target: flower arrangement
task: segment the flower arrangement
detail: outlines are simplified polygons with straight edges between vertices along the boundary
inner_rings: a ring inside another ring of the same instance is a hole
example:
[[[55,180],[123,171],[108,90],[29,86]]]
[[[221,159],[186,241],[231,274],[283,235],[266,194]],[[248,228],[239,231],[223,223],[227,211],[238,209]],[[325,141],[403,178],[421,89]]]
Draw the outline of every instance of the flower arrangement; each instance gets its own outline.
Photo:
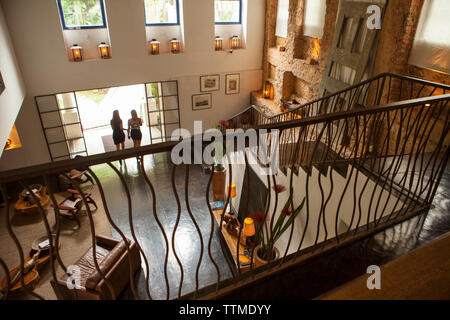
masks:
[[[260,245],[260,249],[255,253],[263,260],[268,261],[274,259],[274,252],[275,244],[284,233],[292,224],[295,219],[302,210],[305,201],[305,197],[299,206],[292,211],[292,194],[291,194],[283,207],[279,216],[276,222],[273,226],[270,226],[270,222],[265,220],[265,214],[262,212],[255,212],[252,216],[258,226],[259,233],[257,236],[256,243]],[[276,193],[284,192],[287,189],[281,185],[275,185],[273,188]]]
[[[232,129],[230,124],[229,121],[225,120],[220,120],[222,121],[219,121],[217,126],[215,127],[218,129],[222,131],[224,131],[228,129]]]

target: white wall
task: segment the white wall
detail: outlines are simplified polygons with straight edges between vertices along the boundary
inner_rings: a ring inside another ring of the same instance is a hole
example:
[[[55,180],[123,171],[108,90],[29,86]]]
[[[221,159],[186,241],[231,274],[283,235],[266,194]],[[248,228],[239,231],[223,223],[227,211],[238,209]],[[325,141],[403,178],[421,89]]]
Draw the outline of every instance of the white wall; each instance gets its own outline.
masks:
[[[213,0],[189,0],[183,2],[184,30],[184,53],[149,56],[147,43],[142,0],[105,0],[106,10],[113,57],[111,60],[96,60],[77,63],[68,61],[64,43],[56,0],[2,0],[4,10],[23,75],[27,91],[27,96],[17,121],[23,145],[22,149],[15,150],[0,159],[0,170],[4,170],[46,162],[50,160],[34,102],[34,96],[67,91],[125,85],[155,81],[179,79],[181,126],[190,129],[194,120],[217,121],[231,116],[250,104],[250,92],[260,89],[264,32],[265,3],[260,0],[248,0],[247,35],[245,50],[237,50],[232,53],[214,51],[213,43],[215,35]],[[200,84],[199,75],[221,74],[221,90],[213,93],[213,108],[205,111],[192,111],[191,95],[200,93]],[[228,73],[241,73],[241,88],[239,95],[224,95],[224,76]]]
[[[8,29],[2,7],[0,6],[0,71],[2,75],[5,86],[5,89],[0,96],[0,157],[12,128],[25,96],[25,89],[19,67],[17,63],[13,46],[9,34]]]

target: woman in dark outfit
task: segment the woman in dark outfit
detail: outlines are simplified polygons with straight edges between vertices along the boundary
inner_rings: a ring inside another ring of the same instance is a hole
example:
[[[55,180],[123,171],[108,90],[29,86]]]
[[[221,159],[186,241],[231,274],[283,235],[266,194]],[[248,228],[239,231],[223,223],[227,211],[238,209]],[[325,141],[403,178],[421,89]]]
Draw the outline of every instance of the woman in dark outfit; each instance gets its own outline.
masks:
[[[123,131],[123,123],[119,115],[119,111],[115,110],[113,113],[113,117],[110,124],[113,130],[113,140],[117,150],[124,149],[125,141],[125,135]]]
[[[136,110],[132,110],[131,113],[132,118],[128,120],[128,130],[127,128],[128,137],[130,140],[130,135],[134,143],[134,147],[141,147],[142,133],[140,129],[142,125],[142,119],[138,117]]]
[[[136,110],[132,109],[131,114],[132,118],[128,120],[128,127],[127,131],[128,135],[128,139],[130,139],[130,135],[133,141],[134,145],[135,148],[141,146],[142,134],[140,128],[142,125],[142,119],[138,117]],[[139,156],[135,158],[139,161],[142,161],[142,157]]]

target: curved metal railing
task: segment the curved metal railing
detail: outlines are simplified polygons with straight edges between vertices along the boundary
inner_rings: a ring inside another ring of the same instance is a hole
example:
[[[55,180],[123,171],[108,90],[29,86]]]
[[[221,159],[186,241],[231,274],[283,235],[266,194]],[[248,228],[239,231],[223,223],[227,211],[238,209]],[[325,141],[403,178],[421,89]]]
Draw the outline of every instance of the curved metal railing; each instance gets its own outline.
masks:
[[[271,149],[271,143],[277,143],[281,166],[287,169],[282,173],[274,173],[262,178],[268,191],[263,218],[272,227],[282,212],[284,199],[292,196],[291,211],[304,200],[304,208],[288,228],[280,244],[280,257],[263,265],[256,265],[255,247],[248,248],[249,266],[244,269],[238,257],[243,245],[238,240],[243,231],[241,224],[231,248],[226,241],[225,209],[213,210],[211,203],[212,178],[216,169],[213,165],[206,186],[204,208],[191,207],[191,196],[199,191],[188,187],[197,178],[188,164],[175,165],[171,162],[169,177],[175,202],[171,208],[175,218],[173,229],[161,223],[155,181],[145,165],[153,155],[170,152],[179,142],[174,141],[14,170],[0,172],[0,185],[7,207],[2,211],[5,229],[15,249],[24,298],[43,298],[39,291],[25,285],[26,259],[24,237],[12,224],[13,204],[9,197],[17,184],[28,190],[38,205],[37,210],[50,242],[52,280],[57,282],[72,261],[62,261],[60,250],[70,250],[56,246],[61,236],[61,224],[55,190],[50,182],[55,175],[63,174],[79,192],[88,217],[89,229],[95,270],[106,285],[103,298],[118,298],[111,279],[98,262],[95,221],[82,187],[67,175],[68,170],[85,167],[96,183],[104,212],[109,224],[125,243],[128,259],[129,270],[132,270],[131,248],[127,238],[134,241],[142,258],[143,279],[137,280],[131,272],[128,276],[132,296],[136,299],[219,298],[225,293],[305,260],[328,249],[356,240],[416,215],[429,208],[449,158],[450,123],[449,86],[390,74],[383,74],[357,85],[272,117],[267,117],[252,106],[230,119],[232,128],[254,128],[257,132],[278,130],[281,134],[278,142],[267,135],[260,136]],[[131,186],[125,175],[112,162],[136,157],[143,158],[138,167],[143,187],[150,189],[151,202],[147,204],[150,213],[148,218],[155,222],[163,236],[160,245],[164,254],[159,261],[149,260],[148,253],[153,248],[144,248],[141,236],[137,234]],[[93,166],[105,163],[117,181],[125,193],[124,201],[128,210],[123,214],[129,224],[129,231],[125,230],[111,214],[105,182]],[[199,251],[189,267],[178,247],[177,233],[184,221],[191,221],[195,227],[190,235],[199,245]],[[10,284],[11,258],[3,255],[0,248],[0,275],[4,280],[2,299],[10,298],[14,284]],[[53,209],[44,208],[29,186],[39,178],[47,188]],[[226,163],[229,184],[246,175],[251,166],[246,153],[244,174],[231,163]],[[157,295],[152,287],[150,267],[158,262],[163,294]],[[211,261],[215,282],[203,282],[202,267]],[[193,281],[191,294],[182,293],[189,275]],[[168,262],[179,270],[179,276],[171,277],[168,272]],[[246,215],[251,215],[248,197],[241,206]],[[204,148],[206,144],[201,136],[191,138],[192,145],[200,140]],[[47,214],[54,214],[55,226],[51,229]],[[177,173],[184,169],[184,184],[177,180]],[[249,193],[250,185],[242,181],[242,193]],[[220,244],[220,252],[212,252],[213,241]],[[286,190],[283,194],[276,191],[281,183]],[[239,133],[228,134],[229,139],[239,138]],[[231,275],[227,277],[223,271],[224,267],[229,269]],[[73,290],[73,299],[79,298],[77,290]],[[262,224],[256,227],[256,235],[263,228]],[[226,197],[224,208],[228,206],[230,199]],[[230,195],[231,187],[223,193]],[[210,222],[205,226],[199,224],[205,221]],[[204,214],[200,222],[198,213]]]

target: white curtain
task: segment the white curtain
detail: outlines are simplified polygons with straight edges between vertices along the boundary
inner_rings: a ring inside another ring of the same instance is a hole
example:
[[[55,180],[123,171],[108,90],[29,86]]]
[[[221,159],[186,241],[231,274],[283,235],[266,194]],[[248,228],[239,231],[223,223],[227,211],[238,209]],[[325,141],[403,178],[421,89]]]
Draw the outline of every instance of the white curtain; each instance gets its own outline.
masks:
[[[287,38],[288,21],[289,13],[289,0],[278,0],[277,16],[276,25],[275,35],[279,37]]]
[[[323,34],[323,29],[325,21],[326,0],[305,0],[304,21],[304,35],[317,38],[322,38]]]
[[[409,59],[409,63],[413,65],[443,72],[450,74],[450,0],[425,0],[423,8],[421,13],[417,30]]]

